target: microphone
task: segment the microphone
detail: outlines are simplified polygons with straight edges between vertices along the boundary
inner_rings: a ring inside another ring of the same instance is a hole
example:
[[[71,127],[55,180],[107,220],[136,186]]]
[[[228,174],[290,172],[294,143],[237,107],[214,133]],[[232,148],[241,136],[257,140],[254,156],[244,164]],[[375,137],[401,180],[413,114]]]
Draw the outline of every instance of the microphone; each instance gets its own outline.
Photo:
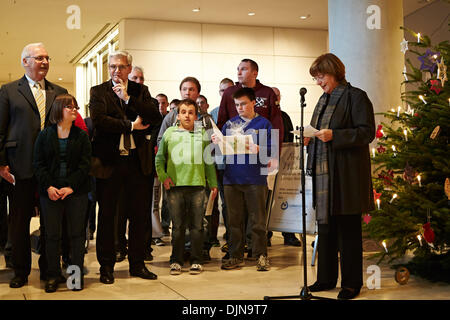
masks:
[[[303,87],[302,87],[299,92],[300,96],[302,96],[302,97],[307,93],[307,89]]]

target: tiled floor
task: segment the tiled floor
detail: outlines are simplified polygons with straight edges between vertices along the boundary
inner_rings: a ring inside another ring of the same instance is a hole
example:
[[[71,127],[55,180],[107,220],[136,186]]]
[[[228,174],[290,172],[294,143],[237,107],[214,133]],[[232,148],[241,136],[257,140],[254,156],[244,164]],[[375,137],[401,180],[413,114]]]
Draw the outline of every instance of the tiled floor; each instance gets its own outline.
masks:
[[[256,272],[256,262],[246,261],[246,266],[239,270],[224,271],[220,269],[222,253],[217,246],[211,250],[212,261],[204,265],[204,272],[199,275],[190,275],[186,264],[181,275],[173,276],[169,274],[169,258],[171,249],[169,238],[165,238],[166,246],[153,246],[154,261],[147,264],[151,271],[158,275],[158,280],[152,281],[129,277],[127,260],[117,264],[115,268],[115,284],[105,285],[99,282],[98,264],[95,252],[95,241],[91,243],[85,259],[89,273],[85,279],[85,289],[79,292],[72,292],[64,286],[55,293],[50,294],[43,292],[44,282],[40,281],[37,263],[37,256],[33,253],[33,266],[28,285],[18,289],[9,289],[9,281],[13,275],[12,271],[5,268],[4,258],[0,256],[0,300],[71,300],[75,299],[86,300],[169,300],[261,300],[266,296],[298,295],[303,285],[302,248],[284,246],[281,233],[275,231],[269,251],[269,255],[272,268],[267,272]],[[400,285],[394,281],[395,270],[384,264],[381,266],[381,289],[371,290],[364,286],[358,299],[373,300],[408,300],[412,299],[427,300],[450,299],[450,285],[441,283],[432,283],[412,276],[406,285]],[[308,284],[312,284],[316,278],[316,267],[311,267],[311,260],[313,236],[307,236]],[[320,296],[335,298],[340,289],[320,293]],[[364,270],[375,262],[367,259],[365,252]],[[364,274],[365,283],[370,274]],[[220,236],[223,231],[222,226],[219,231]]]

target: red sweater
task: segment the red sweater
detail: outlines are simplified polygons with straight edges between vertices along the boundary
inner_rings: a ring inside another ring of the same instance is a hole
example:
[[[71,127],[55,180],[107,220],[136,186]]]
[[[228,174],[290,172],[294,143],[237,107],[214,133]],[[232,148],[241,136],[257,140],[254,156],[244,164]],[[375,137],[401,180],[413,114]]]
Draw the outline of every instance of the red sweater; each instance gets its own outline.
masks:
[[[276,103],[277,98],[275,93],[271,88],[260,83],[259,80],[256,80],[256,86],[252,88],[255,92],[256,98],[255,112],[269,120],[271,123],[273,128],[279,130],[279,146],[281,147],[284,134],[283,124],[281,111],[279,107]],[[232,97],[235,92],[243,86],[239,82],[235,85],[230,87],[225,90],[223,94],[219,110],[217,125],[219,129],[222,129],[223,125],[230,119],[238,115],[233,97]]]

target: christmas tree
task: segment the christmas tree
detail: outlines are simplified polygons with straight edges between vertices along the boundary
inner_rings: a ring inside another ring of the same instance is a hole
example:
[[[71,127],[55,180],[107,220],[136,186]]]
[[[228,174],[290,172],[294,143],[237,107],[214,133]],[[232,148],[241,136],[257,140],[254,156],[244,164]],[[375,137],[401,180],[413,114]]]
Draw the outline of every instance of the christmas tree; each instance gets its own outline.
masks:
[[[383,114],[385,120],[377,126],[376,140],[377,146],[371,150],[372,161],[375,170],[373,175],[375,210],[365,217],[363,227],[370,237],[382,243],[384,248],[375,256],[382,260],[388,257],[390,263],[412,252],[413,258],[406,266],[412,273],[434,281],[443,281],[450,282],[450,253],[449,249],[450,239],[450,149],[449,145],[450,103],[450,89],[447,79],[447,65],[450,60],[450,46],[448,40],[433,47],[429,38],[408,30],[417,41],[401,41],[401,49],[404,53],[409,50],[413,58],[407,59],[403,74],[405,79],[403,83],[406,89],[402,93],[403,106],[398,106]],[[414,67],[413,59],[420,63],[420,67]]]

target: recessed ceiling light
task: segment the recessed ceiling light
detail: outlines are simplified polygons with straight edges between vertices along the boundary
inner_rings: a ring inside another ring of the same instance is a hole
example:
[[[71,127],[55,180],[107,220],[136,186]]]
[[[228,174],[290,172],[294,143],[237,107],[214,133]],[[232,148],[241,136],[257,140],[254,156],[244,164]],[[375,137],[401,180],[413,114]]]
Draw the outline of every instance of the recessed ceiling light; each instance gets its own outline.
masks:
[[[200,12],[200,8],[195,8],[191,11],[196,12]]]
[[[248,14],[249,16],[253,16],[256,14],[253,12],[249,12]]]
[[[58,78],[59,81],[62,81],[64,79],[62,78]]]
[[[305,20],[309,18],[310,18],[311,15],[309,13],[308,15],[304,15],[300,16],[300,19]]]

